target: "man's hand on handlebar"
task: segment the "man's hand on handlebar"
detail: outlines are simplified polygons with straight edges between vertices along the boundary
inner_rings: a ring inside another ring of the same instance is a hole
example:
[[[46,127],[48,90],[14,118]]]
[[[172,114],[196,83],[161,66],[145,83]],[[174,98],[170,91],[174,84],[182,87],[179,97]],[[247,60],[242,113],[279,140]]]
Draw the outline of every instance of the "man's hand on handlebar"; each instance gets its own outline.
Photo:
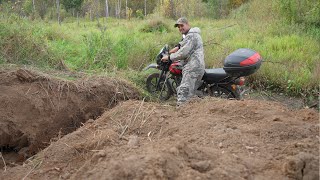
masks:
[[[170,54],[177,52],[179,49],[179,48],[178,46],[174,48],[169,51],[169,55]],[[169,56],[162,56],[164,57],[160,60],[163,62],[168,62],[169,60]]]

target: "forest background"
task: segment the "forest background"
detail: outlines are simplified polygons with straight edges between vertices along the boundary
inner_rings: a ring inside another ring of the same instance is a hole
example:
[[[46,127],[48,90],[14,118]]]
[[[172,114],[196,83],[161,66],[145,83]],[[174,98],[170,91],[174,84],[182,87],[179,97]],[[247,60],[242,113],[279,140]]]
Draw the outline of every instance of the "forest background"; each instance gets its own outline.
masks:
[[[200,27],[205,47],[205,59],[207,68],[222,67],[224,58],[238,48],[250,48],[259,52],[265,60],[259,71],[248,79],[251,85],[257,88],[279,91],[292,96],[299,96],[313,98],[319,95],[320,69],[320,0],[172,0],[11,0],[0,0],[0,64],[8,66],[13,64],[21,66],[30,66],[45,69],[56,69],[71,72],[82,72],[88,74],[102,74],[110,76],[123,76],[143,88],[146,75],[150,73],[142,71],[145,66],[154,61],[155,56],[164,44],[174,45],[181,39],[181,35],[173,26],[176,19],[182,16],[187,16],[192,26]]]

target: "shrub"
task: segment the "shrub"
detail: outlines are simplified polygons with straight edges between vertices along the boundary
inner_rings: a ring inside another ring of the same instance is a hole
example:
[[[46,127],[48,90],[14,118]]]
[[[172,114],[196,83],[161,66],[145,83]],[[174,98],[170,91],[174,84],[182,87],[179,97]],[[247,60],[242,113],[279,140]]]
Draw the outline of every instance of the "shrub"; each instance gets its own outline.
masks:
[[[169,28],[167,24],[165,24],[162,20],[156,19],[150,19],[148,23],[144,25],[144,26],[141,30],[141,32],[159,32],[163,33],[165,32],[169,32]]]
[[[139,9],[139,10],[136,11],[136,17],[139,19],[144,19],[143,11]]]

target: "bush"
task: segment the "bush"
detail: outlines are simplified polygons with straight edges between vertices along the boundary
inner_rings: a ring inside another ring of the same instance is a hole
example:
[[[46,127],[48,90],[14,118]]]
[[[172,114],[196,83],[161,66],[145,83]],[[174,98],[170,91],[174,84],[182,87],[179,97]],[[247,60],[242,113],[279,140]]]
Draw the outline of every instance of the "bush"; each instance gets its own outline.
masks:
[[[136,11],[136,17],[139,19],[144,19],[143,11],[139,9],[139,10]]]
[[[169,26],[162,21],[163,20],[157,19],[150,19],[148,23],[144,25],[144,26],[141,30],[141,32],[160,32],[162,33],[169,32]]]
[[[296,0],[282,0],[277,2],[281,11],[280,11],[283,16],[290,22],[295,23],[301,23],[309,25],[314,25],[320,27],[320,4],[319,0],[298,1]]]
[[[54,66],[59,63],[59,59],[52,58],[52,51],[48,47],[42,31],[42,27],[33,27],[29,24],[28,24],[23,20],[19,20],[12,15],[8,21],[9,23],[13,18],[15,23],[11,23],[11,25],[5,22],[0,21],[0,56],[2,60],[8,63],[17,63],[33,65],[38,66]]]

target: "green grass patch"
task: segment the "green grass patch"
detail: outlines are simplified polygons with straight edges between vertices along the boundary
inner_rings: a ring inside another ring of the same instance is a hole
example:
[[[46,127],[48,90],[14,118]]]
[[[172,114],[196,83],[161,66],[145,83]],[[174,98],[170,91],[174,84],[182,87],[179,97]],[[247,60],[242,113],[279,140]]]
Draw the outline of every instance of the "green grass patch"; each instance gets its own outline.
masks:
[[[78,22],[63,22],[61,26],[54,22],[31,21],[13,16],[0,19],[0,63],[26,64],[41,67],[57,68],[63,63],[70,71],[81,71],[89,73],[106,73],[123,72],[127,74],[126,78],[134,82],[139,86],[144,87],[145,73],[140,71],[150,63],[154,63],[156,54],[166,43],[172,47],[182,39],[177,29],[173,27],[174,20],[152,16],[145,20],[134,19],[130,20],[125,20],[109,18],[105,20],[101,19],[97,22],[82,20]],[[292,95],[298,95],[311,93],[317,91],[320,80],[320,29],[316,26],[311,25],[293,24],[281,19],[275,1],[253,1],[244,5],[232,13],[230,19],[213,20],[204,18],[198,19],[189,19],[192,26],[200,27],[204,44],[206,68],[223,67],[223,61],[227,55],[239,48],[248,48],[258,51],[266,61],[262,65],[260,70],[249,78],[250,82],[258,84],[263,88],[280,90]],[[264,3],[265,8],[258,12],[257,9]]]

